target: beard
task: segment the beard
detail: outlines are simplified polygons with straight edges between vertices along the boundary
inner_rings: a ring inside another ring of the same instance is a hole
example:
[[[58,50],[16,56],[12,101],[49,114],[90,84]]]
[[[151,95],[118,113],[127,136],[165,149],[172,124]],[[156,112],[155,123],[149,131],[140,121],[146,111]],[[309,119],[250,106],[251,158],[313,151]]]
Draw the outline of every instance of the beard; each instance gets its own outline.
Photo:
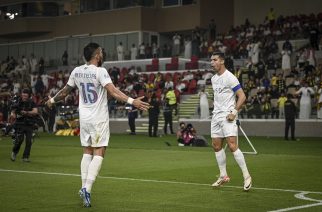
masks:
[[[100,67],[102,66],[103,60],[101,58],[98,62],[97,66]]]

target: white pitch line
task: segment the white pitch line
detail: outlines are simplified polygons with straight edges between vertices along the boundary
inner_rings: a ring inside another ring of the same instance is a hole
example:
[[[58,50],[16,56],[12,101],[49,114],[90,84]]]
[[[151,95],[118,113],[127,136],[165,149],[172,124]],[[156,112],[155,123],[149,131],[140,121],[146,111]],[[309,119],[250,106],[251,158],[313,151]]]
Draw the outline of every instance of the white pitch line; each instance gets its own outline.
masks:
[[[98,178],[112,179],[119,180],[137,181],[144,182],[164,183],[173,184],[191,185],[204,186],[211,186],[210,184],[194,183],[190,182],[170,181],[160,180],[142,179],[132,178],[116,177],[102,176],[98,176]],[[46,172],[32,171],[16,170],[0,169],[0,172],[9,172],[22,173],[37,174],[65,176],[75,176],[80,177],[80,174],[59,173],[55,172]],[[321,194],[322,196],[322,192],[308,191],[294,190],[288,189],[268,188],[252,187],[252,189],[256,190],[277,191],[287,192],[298,193],[304,193]],[[226,185],[222,187],[225,187],[242,189],[244,187],[238,186],[230,186]]]
[[[315,204],[311,204],[299,206],[293,207],[282,209],[281,209],[270,211],[267,212],[282,212],[295,210],[307,208],[311,207],[320,206],[322,205],[322,203],[313,203]]]
[[[299,206],[281,209],[270,211],[268,212],[282,212],[300,209],[318,206],[322,205],[322,200],[317,200],[310,198],[304,196],[307,194],[322,194],[322,192],[306,191],[295,190],[289,189],[265,188],[255,187],[251,188],[255,190],[276,191],[287,192],[296,193],[294,196],[299,199],[310,201],[317,201],[317,203]],[[135,178],[113,177],[103,176],[99,176],[97,177],[106,179],[123,180],[131,181],[148,182],[158,183],[177,184],[186,185],[207,186],[211,186],[210,184],[194,183],[189,182],[171,181],[158,180],[140,179]],[[55,172],[46,172],[32,171],[16,170],[0,169],[0,172],[9,172],[20,173],[37,174],[52,175],[65,176],[69,176],[80,177],[80,175],[78,174],[59,173]],[[241,189],[244,187],[238,186],[229,186],[225,185],[224,187],[235,188]]]
[[[294,195],[296,199],[297,198],[303,200],[317,202],[317,203],[310,204],[306,205],[292,207],[281,209],[270,211],[268,212],[282,212],[296,210],[306,208],[318,206],[322,205],[322,200],[313,199],[305,196],[306,195],[310,193],[308,192],[301,192],[303,193],[298,193]]]

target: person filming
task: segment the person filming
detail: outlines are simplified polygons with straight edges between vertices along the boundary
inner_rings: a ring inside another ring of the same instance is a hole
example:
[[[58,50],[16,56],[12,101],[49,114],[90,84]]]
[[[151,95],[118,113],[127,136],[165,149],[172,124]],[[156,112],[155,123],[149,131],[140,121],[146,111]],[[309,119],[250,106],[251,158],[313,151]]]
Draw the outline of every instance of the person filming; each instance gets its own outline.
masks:
[[[30,97],[30,89],[23,89],[21,96],[15,97],[12,102],[11,107],[10,123],[12,124],[15,131],[14,134],[14,144],[11,155],[11,160],[14,161],[16,160],[16,157],[25,138],[26,142],[25,149],[23,155],[23,162],[30,162],[29,158],[32,144],[32,139],[33,129],[35,122],[35,118],[38,114],[38,110],[35,104]]]

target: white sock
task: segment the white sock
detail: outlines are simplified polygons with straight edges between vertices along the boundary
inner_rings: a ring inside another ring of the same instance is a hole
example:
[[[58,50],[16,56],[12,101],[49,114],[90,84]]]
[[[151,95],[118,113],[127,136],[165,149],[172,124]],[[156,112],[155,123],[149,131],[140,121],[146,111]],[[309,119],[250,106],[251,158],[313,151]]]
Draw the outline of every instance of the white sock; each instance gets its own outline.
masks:
[[[235,159],[242,171],[244,179],[245,179],[250,176],[250,175],[247,168],[244,156],[242,152],[241,153],[240,149],[237,149],[233,154]]]
[[[89,166],[88,171],[85,187],[87,192],[91,193],[92,186],[95,181],[96,178],[100,170],[102,164],[103,158],[103,157],[95,155],[92,160]]]
[[[83,154],[83,156],[81,162],[81,172],[82,188],[86,187],[85,186],[85,185],[87,177],[89,164],[91,163],[93,156],[89,154]]]
[[[219,150],[221,151],[215,152],[215,153],[218,165],[220,172],[220,177],[222,177],[227,176],[226,167],[226,155],[224,149]]]

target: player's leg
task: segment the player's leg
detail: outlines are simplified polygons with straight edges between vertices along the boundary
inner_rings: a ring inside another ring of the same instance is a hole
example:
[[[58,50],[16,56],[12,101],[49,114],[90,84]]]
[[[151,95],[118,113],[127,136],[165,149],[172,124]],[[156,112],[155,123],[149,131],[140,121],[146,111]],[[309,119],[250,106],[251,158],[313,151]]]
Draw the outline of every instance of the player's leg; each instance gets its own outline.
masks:
[[[218,165],[220,172],[220,177],[223,177],[227,175],[226,168],[226,155],[224,149],[222,148],[223,144],[223,139],[221,138],[212,138],[212,146],[215,152],[215,154]]]
[[[90,199],[91,197],[91,193],[92,187],[101,168],[101,167],[105,153],[106,148],[108,145],[110,133],[109,130],[109,123],[107,122],[101,122],[103,123],[99,123],[91,124],[89,131],[91,144],[93,152],[93,158],[90,163],[88,167],[88,170],[86,179],[85,186],[82,190],[83,196],[82,194],[83,200],[83,202],[85,207],[91,207]]]
[[[91,194],[90,195],[91,191],[93,185],[100,170],[105,152],[105,147],[94,148],[92,147],[85,147],[82,161],[81,165],[82,179],[82,188],[79,193],[81,197],[83,200],[83,205],[86,207],[91,207],[91,200],[90,202]]]
[[[83,188],[85,187],[88,171],[89,166],[93,158],[93,148],[91,147],[84,147],[83,150],[83,156],[81,162],[81,171],[82,187]]]
[[[212,185],[213,187],[217,187],[222,185],[225,183],[229,182],[230,180],[229,176],[227,175],[226,166],[226,155],[224,149],[222,148],[223,140],[222,138],[212,138],[212,144],[214,151],[215,149],[215,154],[218,166],[220,171],[220,175],[218,179]]]
[[[230,179],[229,178],[227,175],[226,166],[226,155],[224,149],[222,148],[223,144],[223,138],[220,125],[217,121],[213,116],[211,124],[211,129],[212,145],[215,152],[216,160],[220,171],[220,175],[216,182],[213,183],[212,186],[217,187],[227,182],[229,182]]]
[[[93,149],[91,146],[91,138],[88,124],[84,123],[81,120],[80,125],[80,138],[81,144],[83,147],[83,154],[80,166],[81,172],[82,187],[80,188],[85,188],[86,181],[88,172],[88,169],[93,157]],[[80,191],[80,196],[81,194],[81,189]]]
[[[226,121],[223,124],[223,131],[226,138],[227,143],[230,150],[232,152],[237,163],[241,169],[243,174],[244,180],[244,189],[245,191],[249,190],[252,184],[252,180],[247,167],[243,153],[239,149],[237,141],[238,129],[236,122],[232,122]]]
[[[81,172],[82,187],[79,191],[79,194],[83,201],[83,205],[86,207],[91,207],[90,200],[90,195],[86,190],[86,183],[88,175],[89,167],[91,163],[93,158],[94,150],[91,146],[91,142],[90,127],[88,124],[80,122],[80,136],[81,144],[83,147],[83,154],[80,166]]]
[[[244,179],[244,190],[247,191],[251,188],[252,182],[252,180],[247,167],[245,159],[243,154],[239,148],[237,142],[236,136],[230,136],[226,138],[230,151],[232,152],[237,163],[242,171]]]
[[[96,147],[98,148],[94,148],[94,155],[92,160],[89,165],[88,170],[87,177],[85,185],[86,191],[90,193],[92,189],[92,187],[101,168],[105,152],[105,148],[107,147]]]

